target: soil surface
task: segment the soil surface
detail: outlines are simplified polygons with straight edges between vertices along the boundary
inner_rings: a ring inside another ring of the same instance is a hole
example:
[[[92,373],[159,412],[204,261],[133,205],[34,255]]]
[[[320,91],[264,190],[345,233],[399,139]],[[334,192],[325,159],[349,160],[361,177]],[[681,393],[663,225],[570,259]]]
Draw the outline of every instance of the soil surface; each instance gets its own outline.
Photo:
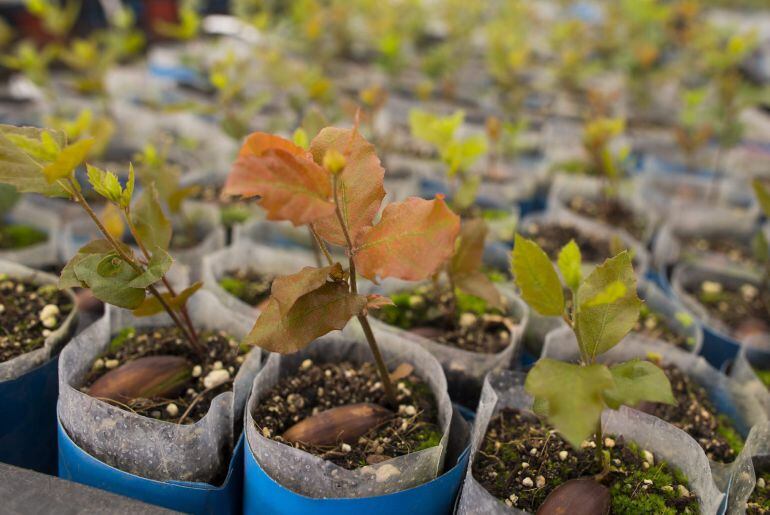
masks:
[[[358,442],[350,445],[340,442],[332,446],[312,446],[301,443],[289,444],[280,436],[295,424],[317,413],[331,408],[358,403],[369,403],[387,406],[383,389],[373,363],[367,363],[357,366],[349,362],[317,364],[308,359],[303,362],[295,375],[283,378],[270,391],[266,392],[253,415],[256,427],[264,436],[311,453],[335,464],[350,470],[435,446],[439,443],[443,433],[438,425],[438,412],[435,398],[428,385],[415,375],[411,374],[397,382],[397,400],[399,404],[394,410],[394,416],[359,438]]]
[[[544,425],[533,414],[504,408],[490,421],[484,440],[473,464],[473,475],[489,492],[509,506],[534,513],[549,494],[559,485],[571,479],[593,476],[601,472],[602,466],[597,458],[595,441],[587,441],[578,449],[574,449],[555,432]],[[604,448],[610,452],[611,469],[601,482],[610,489],[612,514],[669,513],[698,512],[697,498],[695,492],[690,492],[687,479],[677,470],[658,460],[649,452],[619,438],[604,436]]]
[[[753,267],[757,267],[758,265],[751,248],[738,241],[727,238],[710,238],[689,237],[681,239],[681,243],[684,248],[699,253],[708,253],[719,254],[732,263],[745,265]]]
[[[743,447],[743,439],[732,425],[727,417],[719,413],[709,398],[705,390],[676,367],[668,365],[662,368],[669,379],[677,405],[643,403],[639,408],[668,422],[684,431],[694,438],[704,450],[707,456],[712,460],[723,463],[728,463],[733,461]]]
[[[748,282],[740,286],[727,285],[714,281],[703,281],[697,291],[693,288],[688,288],[689,293],[696,297],[707,310],[711,316],[725,323],[737,339],[743,339],[753,333],[770,333],[770,298],[767,297],[770,293],[766,291],[764,299],[760,288]]]
[[[751,495],[748,500],[746,513],[749,515],[765,515],[770,514],[770,471],[762,474],[758,474],[757,483]]]
[[[170,422],[188,424],[198,421],[207,413],[211,402],[218,394],[232,390],[232,381],[251,347],[241,347],[238,340],[221,331],[217,332],[207,331],[199,333],[199,337],[208,352],[203,360],[191,348],[177,327],[165,327],[152,330],[126,328],[113,337],[107,352],[94,361],[91,372],[87,376],[81,391],[87,393],[90,386],[98,379],[109,371],[138,358],[161,355],[183,356],[193,365],[192,375],[182,387],[178,396],[173,398],[138,398],[124,404],[107,400],[118,407],[148,417]],[[230,379],[224,383],[210,389],[205,386],[206,376],[221,369],[226,370]]]
[[[0,224],[0,250],[8,250],[19,249],[45,242],[48,238],[46,233],[32,226],[21,224]]]
[[[686,350],[690,350],[695,344],[694,338],[686,336],[672,329],[667,319],[661,315],[651,310],[645,302],[640,309],[640,315],[633,331],[647,337],[662,341]],[[691,318],[687,313],[682,313],[682,317],[687,317],[692,324],[693,322]]]
[[[639,241],[644,241],[645,233],[647,227],[645,221],[635,213],[628,207],[616,199],[608,199],[604,201],[586,199],[582,197],[573,197],[569,203],[569,209],[583,216],[594,219],[606,224],[626,230],[629,234]]]
[[[400,292],[390,296],[395,306],[386,306],[382,309],[373,312],[373,316],[391,325],[413,332],[442,344],[473,352],[488,353],[499,353],[509,345],[512,331],[519,321],[511,316],[504,316],[499,310],[489,309],[484,301],[472,296],[458,293],[453,316],[449,317],[447,313],[452,313],[452,297],[448,291],[436,292],[433,286],[423,285],[412,291]]]
[[[594,263],[600,263],[614,255],[611,242],[605,239],[586,234],[574,227],[551,224],[546,225],[535,223],[531,223],[525,228],[527,237],[534,240],[552,260],[556,260],[559,252],[572,238],[580,248],[583,262]],[[617,242],[618,252],[625,247],[622,242]]]
[[[240,300],[252,306],[257,307],[269,297],[274,276],[269,275],[265,275],[250,269],[244,270],[239,269],[226,272],[223,277],[219,280],[219,285],[226,291]]]
[[[59,328],[74,307],[71,300],[54,285],[39,285],[11,278],[6,274],[0,274],[0,362],[4,362],[43,346],[48,335]]]

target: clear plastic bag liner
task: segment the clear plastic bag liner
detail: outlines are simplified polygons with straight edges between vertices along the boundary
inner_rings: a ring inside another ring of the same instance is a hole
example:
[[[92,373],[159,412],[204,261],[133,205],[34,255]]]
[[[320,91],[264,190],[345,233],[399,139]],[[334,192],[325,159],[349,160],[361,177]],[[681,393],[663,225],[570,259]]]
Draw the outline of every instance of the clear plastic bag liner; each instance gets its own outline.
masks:
[[[220,214],[217,206],[200,203],[185,203],[182,208],[185,214],[185,219],[193,223],[195,227],[203,229],[205,236],[198,244],[188,249],[171,250],[172,255],[176,261],[187,266],[190,272],[190,280],[195,281],[201,277],[201,265],[203,257],[212,252],[225,246],[225,230],[220,224]]]
[[[742,345],[740,350],[729,370],[729,376],[744,387],[746,391],[753,395],[764,409],[767,416],[770,417],[770,391],[766,385],[759,379],[755,371],[754,367],[758,367],[762,370],[766,370],[770,369],[770,354],[752,352],[752,349],[746,345]]]
[[[172,323],[165,313],[145,318],[136,318],[128,311],[107,306],[103,317],[74,339],[61,355],[59,366],[59,412],[60,420],[68,434],[83,450],[109,465],[148,479],[211,482],[225,470],[240,429],[239,425],[251,384],[260,366],[260,348],[251,350],[235,377],[232,391],[219,394],[213,399],[206,415],[194,424],[180,425],[153,419],[122,410],[108,403],[89,396],[79,390],[95,359],[106,350],[114,334],[124,327],[148,328],[168,326]],[[222,330],[237,338],[243,338],[250,329],[253,321],[222,306],[210,292],[200,291],[190,299],[188,306],[191,318],[199,329]]]
[[[41,230],[46,233],[47,239],[43,242],[19,249],[0,250],[0,259],[21,263],[30,267],[41,267],[60,264],[61,260],[59,253],[60,223],[60,218],[57,213],[38,205],[33,204],[26,200],[22,200],[10,213],[10,222],[28,225]]]
[[[737,288],[744,284],[759,284],[759,279],[756,275],[733,266],[711,263],[701,260],[691,262],[681,263],[674,268],[671,281],[674,294],[681,302],[701,320],[703,324],[711,327],[725,335],[731,335],[732,331],[726,324],[717,318],[710,315],[708,311],[689,290],[699,291],[703,281],[712,281],[717,280],[726,286]]]
[[[75,306],[76,300],[73,292],[68,289],[63,292],[70,298],[73,307],[59,328],[55,330],[46,338],[43,346],[39,348],[16,357],[4,362],[0,362],[0,381],[7,381],[17,378],[44,363],[59,351],[75,330],[77,324],[78,316]],[[58,285],[58,278],[44,272],[32,269],[17,263],[0,259],[0,274],[7,274],[12,278],[24,280],[40,285],[49,284]]]
[[[752,239],[757,229],[755,221],[747,218],[740,218],[730,217],[723,219],[716,217],[703,217],[685,210],[674,217],[668,218],[666,223],[659,230],[652,247],[652,256],[655,266],[660,268],[695,259],[708,262],[721,263],[728,263],[726,256],[686,248],[682,244],[682,238],[698,237],[708,239],[726,238],[739,243],[747,248],[751,248]]]
[[[235,244],[214,252],[204,257],[202,262],[201,277],[205,289],[212,292],[223,305],[252,318],[258,313],[257,308],[244,302],[233,295],[220,286],[219,282],[225,274],[234,270],[250,270],[271,276],[287,275],[295,273],[306,267],[316,265],[314,257],[312,253],[299,250],[291,250],[271,247],[253,243],[248,240],[241,240]]]
[[[236,244],[244,240],[254,243],[289,249],[299,249],[314,252],[315,243],[307,227],[296,227],[287,221],[251,220],[243,224],[235,225],[233,233],[233,243]],[[335,260],[342,262],[348,261],[340,247],[329,246],[329,250]]]
[[[745,437],[754,425],[766,419],[766,415],[757,401],[738,383],[711,366],[704,358],[660,342],[651,341],[644,342],[625,339],[620,343],[599,357],[598,362],[609,363],[625,362],[634,359],[644,359],[650,355],[659,356],[664,365],[674,365],[703,388],[718,411],[728,417],[739,433]],[[576,339],[571,329],[563,328],[548,334],[542,356],[563,361],[574,361],[580,358]]]
[[[755,426],[751,431],[739,456],[731,465],[715,469],[714,474],[717,479],[728,487],[728,500],[726,513],[729,515],[742,514],[746,513],[746,503],[756,485],[756,476],[760,473],[767,472],[770,467],[770,422],[766,421]]]
[[[648,269],[649,263],[649,255],[647,251],[640,243],[629,236],[625,231],[621,231],[585,218],[577,217],[569,211],[550,211],[528,215],[521,220],[519,230],[525,237],[530,237],[532,225],[552,225],[568,227],[573,227],[578,231],[584,234],[593,236],[604,241],[611,241],[613,237],[617,237],[628,250],[633,253],[633,266],[637,277],[643,277]],[[586,274],[600,263],[583,263]]]
[[[441,364],[446,374],[449,383],[461,384],[469,380],[478,384],[479,389],[487,373],[492,370],[509,367],[513,358],[518,352],[519,344],[528,324],[530,313],[529,308],[513,290],[504,286],[497,287],[506,302],[508,315],[512,316],[519,321],[511,332],[509,344],[501,351],[493,354],[469,351],[436,342],[430,339],[400,328],[392,326],[372,317],[371,323],[384,331],[388,331],[398,335],[405,340],[419,344],[430,352]],[[401,291],[413,290],[420,285],[402,280],[385,279],[378,286],[368,281],[361,281],[360,288],[362,293],[375,293],[389,296]],[[351,326],[352,330],[358,326]]]
[[[414,366],[414,373],[426,382],[435,396],[438,409],[438,424],[444,434],[437,446],[352,470],[345,469],[311,454],[265,437],[258,431],[251,414],[246,423],[247,440],[260,467],[272,478],[286,488],[308,497],[323,498],[346,498],[375,496],[396,492],[422,484],[434,478],[442,471],[452,414],[452,406],[448,396],[446,380],[439,364],[427,351],[393,333],[384,332],[375,326],[374,332],[386,363],[391,370],[404,361]],[[373,360],[367,342],[334,332],[316,340],[303,350],[290,355],[271,354],[255,381],[249,403],[250,415],[265,394],[282,378],[296,374],[303,360],[308,359],[320,363],[348,361],[360,363]]]
[[[694,440],[682,431],[656,418],[634,410],[623,408],[618,411],[606,410],[601,418],[604,433],[623,437],[652,452],[657,460],[662,459],[672,466],[680,469],[687,477],[691,488],[698,497],[702,513],[716,513],[724,494],[720,493],[713,481],[706,456]],[[457,512],[462,515],[477,514],[523,514],[527,512],[510,507],[491,495],[473,476],[473,461],[481,446],[491,418],[503,408],[531,410],[532,398],[524,391],[525,374],[509,371],[490,373],[485,382],[471,437],[471,457]]]
[[[555,175],[548,197],[548,209],[554,211],[567,211],[573,216],[581,216],[572,211],[569,205],[572,198],[579,197],[591,201],[599,200],[607,183],[598,177],[562,174]],[[655,211],[649,209],[634,195],[633,182],[624,180],[621,184],[618,200],[630,209],[634,214],[645,222],[644,241],[649,241],[652,237],[659,220]],[[633,237],[628,233],[629,238]]]

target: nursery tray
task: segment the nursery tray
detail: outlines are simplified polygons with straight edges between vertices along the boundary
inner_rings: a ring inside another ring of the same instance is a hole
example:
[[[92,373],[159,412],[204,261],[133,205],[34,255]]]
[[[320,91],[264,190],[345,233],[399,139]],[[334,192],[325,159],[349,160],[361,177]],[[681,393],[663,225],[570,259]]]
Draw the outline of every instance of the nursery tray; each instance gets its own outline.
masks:
[[[148,515],[177,513],[93,488],[32,471],[0,463],[0,497],[3,503],[0,512],[12,514],[41,513],[54,513],[61,515],[88,513],[129,513],[139,515]]]

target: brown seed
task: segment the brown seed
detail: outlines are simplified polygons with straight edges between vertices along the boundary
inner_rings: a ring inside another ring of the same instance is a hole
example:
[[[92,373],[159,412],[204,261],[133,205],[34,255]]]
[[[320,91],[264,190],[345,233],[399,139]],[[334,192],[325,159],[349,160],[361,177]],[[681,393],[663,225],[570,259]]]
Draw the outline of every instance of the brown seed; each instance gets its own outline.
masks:
[[[326,446],[335,444],[340,441],[351,444],[355,443],[358,438],[394,415],[390,410],[378,405],[367,403],[360,403],[333,408],[320,412],[295,424],[282,435],[285,440],[291,442],[300,442],[311,445]]]
[[[173,356],[151,356],[134,360],[112,370],[101,377],[91,386],[88,392],[91,397],[106,398],[121,402],[139,398],[169,397],[180,391],[192,374],[192,366],[185,358]]]
[[[608,489],[592,479],[583,478],[567,481],[552,491],[545,500],[537,511],[537,515],[605,515],[609,513],[610,503],[610,494]]]

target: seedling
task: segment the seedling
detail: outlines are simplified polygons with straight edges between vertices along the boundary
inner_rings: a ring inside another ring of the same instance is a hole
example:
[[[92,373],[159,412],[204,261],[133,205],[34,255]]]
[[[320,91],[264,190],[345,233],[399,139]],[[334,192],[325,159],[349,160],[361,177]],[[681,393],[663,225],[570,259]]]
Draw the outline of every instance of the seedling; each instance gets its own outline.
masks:
[[[483,135],[470,136],[465,138],[457,137],[457,131],[464,121],[464,111],[458,111],[449,116],[441,117],[416,109],[411,111],[409,117],[411,132],[413,137],[431,144],[437,149],[439,156],[445,167],[445,174],[449,183],[453,207],[462,213],[473,205],[481,179],[478,175],[471,174],[470,169],[477,159],[487,151],[487,144]]]
[[[69,145],[65,134],[55,130],[0,125],[0,183],[9,184],[22,193],[36,193],[51,197],[67,197],[82,207],[102,234],[103,238],[95,240],[82,247],[63,269],[59,283],[60,288],[80,287],[89,288],[95,297],[107,303],[131,310],[138,316],[147,316],[166,311],[196,352],[205,353],[187,311],[186,301],[202,285],[197,283],[177,294],[165,277],[173,262],[167,251],[172,237],[171,226],[159,203],[157,189],[153,183],[146,184],[146,189],[136,203],[132,202],[135,180],[134,169],[130,166],[127,183],[122,185],[114,173],[87,165],[88,180],[95,192],[106,200],[120,223],[127,226],[140,250],[140,256],[119,240],[114,221],[99,217],[91,207],[75,178],[75,171],[83,162],[94,144],[94,139],[82,139]],[[162,283],[168,291],[161,293],[157,287]]]
[[[392,303],[389,299],[375,295],[358,294],[357,275],[373,280],[390,277],[416,281],[432,276],[452,254],[460,225],[459,218],[449,210],[442,198],[428,200],[412,197],[404,201],[386,205],[377,224],[375,220],[385,195],[383,184],[384,171],[372,145],[356,129],[324,128],[311,142],[309,151],[285,139],[265,133],[254,133],[247,138],[228,177],[223,194],[260,198],[259,205],[266,210],[268,219],[289,221],[296,226],[308,226],[327,262],[325,267],[307,267],[295,274],[276,278],[273,282],[270,296],[246,341],[273,352],[292,353],[302,349],[315,339],[333,330],[343,328],[352,317],[358,318],[370,347],[389,403],[395,403],[394,387],[367,318],[368,311]],[[347,269],[333,259],[327,245],[344,247],[349,258]]]
[[[696,88],[681,91],[681,108],[678,118],[678,122],[674,129],[674,133],[677,143],[684,153],[687,169],[693,173],[697,168],[697,157],[700,150],[707,143],[713,132],[713,123],[710,119],[706,110],[707,90],[703,88]]]
[[[587,278],[582,277],[580,248],[572,241],[563,247],[558,257],[559,275],[545,252],[534,242],[517,235],[512,257],[512,272],[524,300],[541,315],[561,317],[572,330],[578,343],[580,362],[576,364],[545,358],[538,361],[527,376],[525,388],[534,398],[534,411],[549,421],[572,446],[577,447],[591,436],[595,437],[598,458],[604,465],[605,472],[609,470],[608,454],[602,449],[601,413],[606,408],[617,409],[622,405],[634,406],[641,401],[675,403],[668,379],[661,369],[649,361],[634,360],[609,366],[597,362],[597,357],[615,347],[635,325],[642,301],[637,297],[636,281],[630,255],[624,251],[595,268]],[[572,297],[568,303],[565,299],[565,287]]]
[[[25,6],[30,13],[40,19],[43,27],[48,33],[59,38],[63,38],[69,34],[77,20],[81,9],[81,0],[67,0],[63,3],[56,0],[25,0]]]
[[[768,292],[770,292],[770,245],[765,234],[764,230],[760,228],[757,232],[752,243],[755,259],[760,263],[762,276],[761,281],[760,295],[767,310],[770,316],[770,298],[768,298]],[[759,179],[754,179],[752,184],[758,202],[763,213],[766,218],[770,218],[770,193],[764,183]]]
[[[36,85],[42,88],[44,93],[50,98],[53,94],[48,87],[50,79],[49,74],[49,67],[56,57],[58,52],[57,48],[53,45],[45,45],[40,50],[30,41],[25,40],[18,43],[14,48],[14,52],[0,56],[0,64],[12,70],[15,70],[21,73],[29,80]]]
[[[80,140],[89,138],[93,139],[93,144],[89,152],[89,157],[94,158],[101,158],[109,145],[115,130],[115,125],[112,119],[107,116],[101,115],[95,115],[91,109],[84,109],[72,120],[66,117],[52,116],[46,117],[45,122],[46,127],[64,133],[68,142],[75,142]]]
[[[199,3],[198,0],[183,0],[178,7],[178,22],[172,23],[162,20],[157,20],[154,22],[153,29],[157,34],[167,38],[182,41],[189,41],[197,37],[201,26],[201,19],[197,9]]]

